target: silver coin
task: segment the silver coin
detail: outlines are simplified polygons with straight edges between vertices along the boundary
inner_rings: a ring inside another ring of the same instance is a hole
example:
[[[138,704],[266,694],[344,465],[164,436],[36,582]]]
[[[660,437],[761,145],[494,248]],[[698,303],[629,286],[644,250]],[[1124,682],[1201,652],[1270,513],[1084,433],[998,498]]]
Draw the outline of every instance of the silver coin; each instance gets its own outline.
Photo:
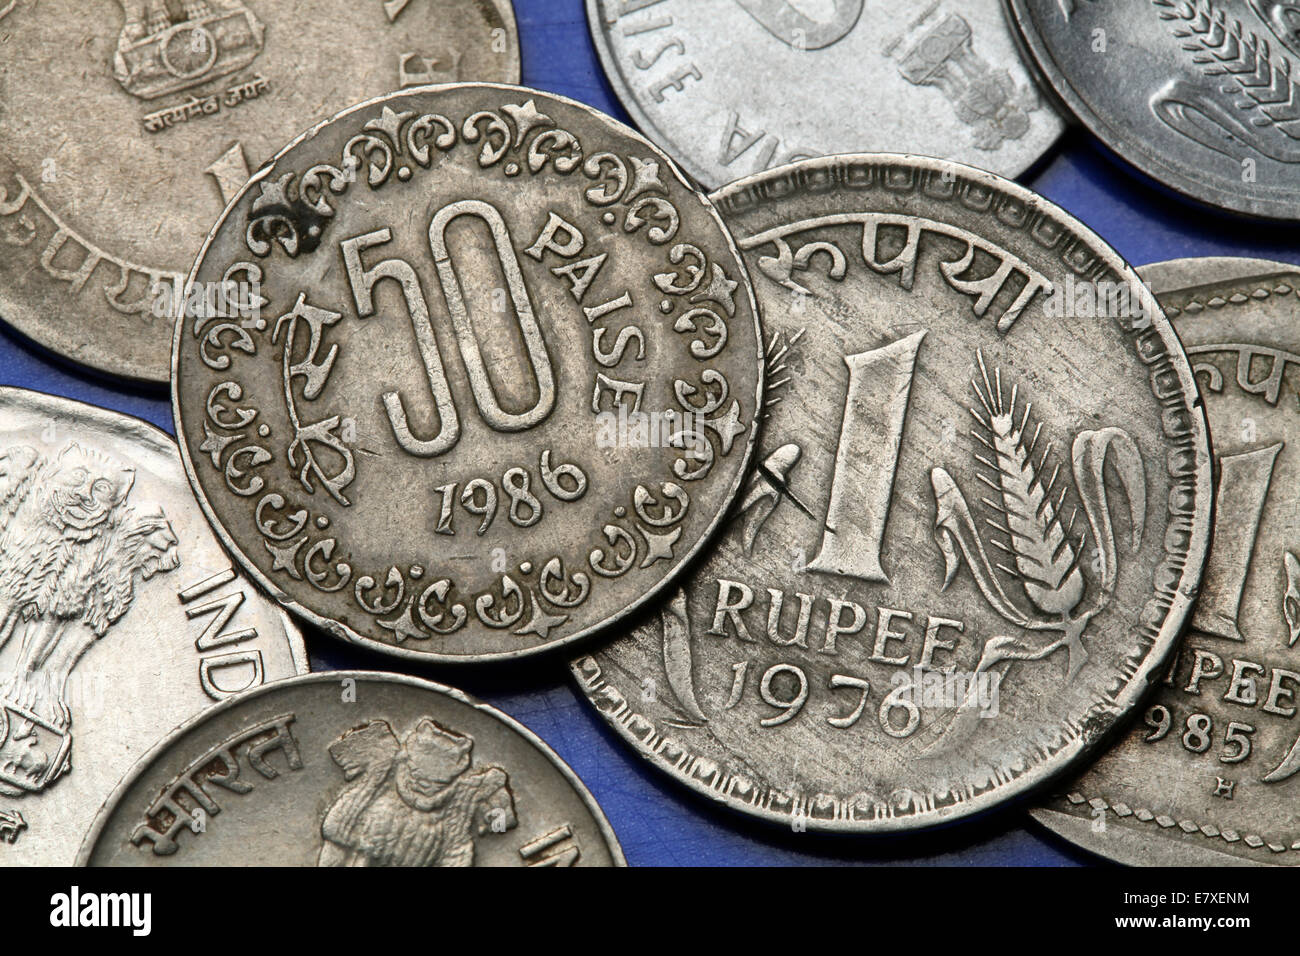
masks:
[[[291,145],[251,181],[216,227],[190,278],[191,291],[234,287],[233,308],[206,308],[177,326],[174,367],[175,418],[192,484],[219,533],[253,575],[293,610],[336,635],[400,656],[451,661],[518,657],[581,638],[622,617],[664,586],[702,545],[739,489],[754,440],[763,368],[757,312],[745,266],[715,209],[660,152],[632,131],[574,101],[514,87],[468,83],[397,94],[349,109]]]
[[[1122,862],[1143,865],[1300,864],[1300,832],[1295,815],[1300,766],[1300,721],[1295,700],[1300,686],[1296,641],[1300,634],[1300,515],[1294,497],[1300,456],[1300,266],[1246,259],[1185,259],[1139,269],[1166,309],[1187,349],[1207,407],[1218,477],[1215,528],[1201,593],[1173,665],[1129,733],[1115,747],[1033,814],[1042,823],[1083,847]]]
[[[222,0],[102,0],[88,7],[84,0],[0,0],[0,250],[0,317],[46,348],[111,375],[167,383],[172,309],[176,291],[212,223],[255,168],[309,124],[360,100],[404,86],[465,79],[518,82],[520,62],[513,9],[509,0]]]
[[[1008,176],[1019,175],[1040,159],[1062,133],[1064,123],[1038,92],[1021,63],[998,0],[910,0],[888,3],[859,0],[659,0],[653,3],[587,0],[588,21],[605,70],[620,100],[644,132],[659,143],[698,180],[711,188],[801,158],[870,150],[906,151],[969,163]]]
[[[1300,29],[1300,5],[1293,0],[1007,0],[1013,16],[1046,80],[1085,126],[1119,156],[1169,188],[1193,199],[1234,212],[1286,220],[1300,219]]]
[[[336,672],[278,682],[213,709],[174,733],[145,757],[104,806],[81,850],[80,863],[96,866],[623,866],[623,853],[602,811],[578,778],[543,741],[508,716],[451,688],[410,677],[359,672]]]
[[[769,389],[757,468],[716,547],[656,618],[572,665],[584,692],[610,725],[654,765],[727,807],[797,828],[880,833],[922,827],[989,809],[1085,758],[1140,695],[1171,650],[1199,580],[1210,520],[1210,466],[1205,424],[1190,367],[1156,301],[1117,254],[1071,216],[1020,186],[968,167],[912,156],[859,156],[805,162],[735,183],[713,196],[752,267],[768,337]],[[1084,315],[1074,304],[1088,289],[1127,294]]]
[[[165,732],[210,705],[267,681],[307,672],[307,659],[298,632],[283,612],[236,573],[193,502],[171,438],[141,421],[69,400],[13,388],[0,388],[0,865],[70,865],[98,808],[136,759]]]

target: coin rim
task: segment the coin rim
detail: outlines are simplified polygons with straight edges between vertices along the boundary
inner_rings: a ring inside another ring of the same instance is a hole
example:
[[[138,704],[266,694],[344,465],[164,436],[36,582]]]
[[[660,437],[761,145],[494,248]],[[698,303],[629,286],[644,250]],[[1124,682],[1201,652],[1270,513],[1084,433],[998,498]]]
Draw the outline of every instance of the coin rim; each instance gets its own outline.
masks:
[[[404,648],[366,636],[303,605],[273,583],[230,536],[209,503],[191,459],[181,414],[178,372],[185,322],[183,313],[176,318],[173,333],[171,372],[171,400],[174,423],[184,468],[199,505],[216,535],[249,575],[284,608],[332,636],[398,659],[445,664],[469,664],[518,660],[552,652],[558,648],[583,641],[608,630],[657,598],[673,585],[715,537],[748,476],[759,434],[766,381],[765,341],[760,312],[748,268],[729,228],[705,191],[683,175],[676,162],[642,134],[593,107],[555,93],[507,84],[472,82],[411,87],[364,101],[320,122],[295,138],[252,176],[227,207],[206,238],[184,284],[187,294],[219,231],[247,193],[272,174],[285,156],[343,118],[407,96],[437,95],[466,89],[499,91],[510,96],[545,97],[578,110],[607,125],[610,131],[643,142],[712,217],[738,269],[754,321],[756,375],[753,419],[734,476],[719,507],[692,547],[651,587],[629,605],[565,637],[518,650],[456,655]]]
[[[673,155],[675,160],[706,193],[712,194],[727,188],[729,184],[724,182],[715,187],[708,185],[712,178],[696,165],[688,150],[680,148],[664,130],[652,122],[620,70],[614,52],[601,27],[601,0],[585,0],[588,27],[606,80],[616,96],[616,100],[635,122],[640,132],[664,151]],[[1044,97],[1043,105],[1059,125],[1055,135],[1035,156],[1003,175],[1008,178],[1019,177],[1039,167],[1058,147],[1065,132],[1069,127],[1070,114],[1061,112],[1053,100]],[[1032,85],[1038,85],[1029,63],[1017,62],[1024,69],[1026,80]],[[825,155],[867,155],[859,150],[850,149]],[[1008,31],[1014,45],[1016,30],[1008,23]]]
[[[162,368],[148,367],[147,363],[128,361],[115,354],[97,351],[98,359],[79,356],[77,346],[85,343],[75,342],[68,349],[54,342],[57,337],[40,331],[44,329],[55,329],[65,327],[48,321],[48,310],[42,307],[26,308],[33,320],[17,321],[10,316],[22,313],[23,306],[10,291],[0,290],[0,299],[11,303],[16,308],[0,310],[0,320],[23,339],[76,370],[88,370],[117,384],[138,384],[156,388],[168,386],[171,380],[170,360]],[[522,80],[522,53],[516,16],[512,0],[490,0],[500,13],[512,40],[513,68],[505,72],[517,81]],[[155,323],[164,326],[158,330],[158,340],[165,343],[168,333],[165,327],[169,319],[149,316],[147,327],[152,329]],[[223,208],[217,221],[223,220],[227,211]],[[69,308],[69,312],[81,313],[79,309]],[[84,323],[85,315],[78,315]]]
[[[1162,155],[1154,152],[1139,138],[1122,135],[1116,126],[1090,107],[1060,67],[1038,31],[1030,29],[1031,15],[1027,0],[1003,0],[1007,18],[1021,40],[1022,53],[1028,52],[1036,69],[1030,71],[1047,83],[1058,101],[1068,108],[1069,114],[1099,142],[1113,158],[1182,198],[1203,207],[1263,221],[1283,223],[1300,221],[1300,189],[1292,190],[1297,199],[1250,200],[1228,189],[1211,185],[1201,171],[1189,165],[1190,172],[1181,171]]]
[[[1075,847],[1108,860],[1126,865],[1247,866],[1282,866],[1265,857],[1255,859],[1230,854],[1209,844],[1202,846],[1191,845],[1179,839],[1165,839],[1163,830],[1145,832],[1126,827],[1114,828],[1125,831],[1124,836],[1111,840],[1108,834],[1095,834],[1087,821],[1058,808],[1062,797],[1058,794],[1027,810],[1029,816],[1057,837]],[[1213,285],[1220,282],[1243,282],[1253,277],[1291,271],[1300,277],[1300,264],[1245,257],[1204,256],[1170,259],[1138,267],[1138,274],[1157,296],[1199,285]],[[1216,276],[1188,286],[1179,275],[1182,270]],[[1115,749],[1126,744],[1134,726],[1126,721],[1125,731],[1114,742]],[[1213,435],[1209,436],[1213,453]],[[1171,321],[1177,334],[1176,320]],[[1081,775],[1070,782],[1084,779]]]
[[[1183,347],[1154,295],[1149,293],[1155,310],[1152,326],[1161,339],[1183,386],[1184,406],[1192,420],[1198,461],[1192,473],[1198,494],[1182,570],[1161,627],[1141,665],[1125,682],[1124,690],[1114,698],[1117,716],[1112,726],[1091,739],[1076,735],[1050,757],[1017,776],[1011,783],[990,788],[979,795],[927,813],[868,820],[825,820],[810,814],[800,818],[808,830],[827,833],[885,835],[930,830],[998,810],[1069,774],[1092,754],[1108,746],[1126,726],[1125,722],[1161,675],[1178,642],[1200,584],[1210,540],[1214,496],[1208,426],[1204,405]],[[720,208],[728,197],[764,184],[787,179],[796,171],[865,165],[877,170],[891,166],[938,172],[950,170],[966,180],[1023,203],[1053,219],[1067,234],[1086,242],[1099,261],[1122,275],[1134,276],[1134,270],[1113,247],[1079,219],[1054,202],[1011,180],[964,164],[908,154],[844,154],[808,160],[743,178],[709,195]],[[734,798],[711,787],[708,782],[680,772],[677,763],[649,747],[622,721],[610,717],[593,700],[577,665],[593,653],[570,660],[570,672],[582,698],[636,754],[666,776],[731,811],[774,825],[789,826],[792,813],[769,810]],[[813,796],[814,786],[794,796]],[[1125,345],[1130,348],[1130,336],[1125,333]],[[1170,554],[1161,543],[1162,557]]]
[[[450,698],[499,721],[534,747],[559,771],[577,794],[592,815],[617,867],[627,867],[627,862],[620,843],[602,808],[588,788],[567,763],[540,737],[508,714],[455,688],[433,681],[408,675],[382,671],[342,670],[318,672],[270,682],[209,708],[183,723],[167,734],[133,765],[101,807],[78,852],[76,866],[87,867],[104,829],[128,791],[149,771],[160,756],[201,724],[263,695],[306,684],[328,684],[350,679],[359,682],[399,684]]]

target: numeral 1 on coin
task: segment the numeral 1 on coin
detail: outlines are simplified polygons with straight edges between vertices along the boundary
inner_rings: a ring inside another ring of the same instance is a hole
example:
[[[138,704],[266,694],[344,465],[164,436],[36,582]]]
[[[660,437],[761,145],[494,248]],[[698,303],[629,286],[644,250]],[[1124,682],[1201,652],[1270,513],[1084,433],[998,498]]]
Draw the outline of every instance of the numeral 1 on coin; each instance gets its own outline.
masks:
[[[881,551],[891,500],[904,426],[919,348],[926,334],[924,330],[876,350],[845,356],[849,379],[829,503],[820,550],[804,570],[850,576],[877,583],[890,583],[881,563]],[[878,406],[870,401],[877,386],[883,386],[890,400]]]
[[[1239,606],[1243,587],[1252,557],[1263,509],[1279,452],[1284,446],[1280,443],[1250,452],[1219,458],[1220,470],[1216,503],[1216,519],[1209,561],[1191,625],[1194,630],[1233,641],[1244,641],[1238,622]]]

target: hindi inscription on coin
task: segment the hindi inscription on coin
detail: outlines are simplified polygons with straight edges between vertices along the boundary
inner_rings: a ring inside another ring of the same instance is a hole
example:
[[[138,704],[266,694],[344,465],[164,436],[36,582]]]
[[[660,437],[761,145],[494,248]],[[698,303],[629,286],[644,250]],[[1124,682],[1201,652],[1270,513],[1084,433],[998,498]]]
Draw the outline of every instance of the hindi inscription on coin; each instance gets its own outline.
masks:
[[[1115,252],[1073,218],[1020,186],[968,167],[916,157],[864,156],[808,161],[740,181],[713,196],[751,266],[763,313],[771,369],[757,466],[719,542],[658,614],[572,665],[583,690],[609,724],[653,764],[726,806],[798,828],[869,832],[902,830],[953,820],[997,805],[1085,757],[1137,700],[1170,651],[1198,582],[1209,532],[1210,476],[1206,426],[1189,365],[1159,306]],[[1124,302],[1079,315],[1073,303],[1087,288],[1128,290]]]
[[[509,0],[121,0],[0,0],[0,300],[0,318],[57,354],[116,376],[167,383],[172,309],[181,282],[213,221],[255,168],[304,128],[360,100],[406,86],[466,79],[518,82],[520,63],[513,10]]]
[[[352,108],[293,144],[251,182],[215,229],[191,277],[190,289],[257,288],[232,309],[200,309],[177,326],[174,371],[176,421],[190,475],[203,507],[250,572],[290,607],[339,636],[399,655],[448,661],[517,657],[580,638],[622,617],[660,589],[705,542],[740,486],[754,440],[763,369],[756,305],[743,261],[712,205],[653,146],[632,131],[573,101],[512,87],[467,83],[398,94]]]
[[[1296,701],[1300,686],[1300,514],[1294,494],[1300,472],[1300,266],[1243,259],[1189,259],[1155,264],[1139,270],[1163,304],[1186,347],[1206,402],[1218,477],[1215,528],[1201,594],[1171,668],[1126,737],[1033,814],[1039,821],[1081,846],[1122,862],[1143,865],[1300,864],[1300,830],[1295,811],[1300,780],[1300,724]]]
[[[1204,203],[1240,213],[1286,220],[1300,219],[1300,4],[1292,0],[1008,0],[1012,15],[1045,80],[1083,124],[1121,158],[1169,188]]]
[[[221,865],[424,867],[481,866],[622,866],[623,853],[602,811],[578,778],[539,738],[506,715],[455,690],[410,677],[356,672],[337,672],[279,682],[214,709],[174,733],[142,760],[103,808],[82,849],[81,862],[94,866]]]
[[[237,574],[194,503],[170,437],[140,421],[68,400],[12,388],[0,388],[0,865],[70,865],[97,810],[132,764],[167,731],[210,705],[268,681],[306,672],[306,655],[298,633],[285,613]]]
[[[610,83],[639,126],[703,184],[712,187],[801,158],[869,150],[906,151],[965,162],[1008,176],[1017,176],[1035,163],[1059,137],[1064,124],[1024,70],[998,0],[868,2],[858,0],[657,0],[651,3],[622,0],[586,0],[590,28]]]

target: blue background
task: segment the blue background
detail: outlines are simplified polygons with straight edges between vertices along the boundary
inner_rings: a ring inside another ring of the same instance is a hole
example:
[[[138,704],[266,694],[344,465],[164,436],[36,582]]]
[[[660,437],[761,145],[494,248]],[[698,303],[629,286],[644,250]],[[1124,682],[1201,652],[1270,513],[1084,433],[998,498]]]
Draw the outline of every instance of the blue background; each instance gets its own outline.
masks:
[[[604,808],[632,865],[721,865],[879,863],[1058,865],[1092,861],[1028,821],[1019,806],[946,830],[888,841],[797,834],[751,821],[712,806],[643,763],[607,731],[570,682],[563,657],[551,656],[521,665],[484,670],[409,668],[321,636],[308,634],[313,668],[403,669],[464,688],[514,716],[546,740],[578,773]],[[1025,182],[1087,223],[1135,265],[1188,256],[1227,255],[1255,256],[1300,264],[1300,243],[1295,229],[1231,219],[1179,202],[1117,163],[1082,131],[1072,131]],[[525,84],[571,97],[629,121],[603,77],[587,28],[582,0],[514,0],[520,28]],[[78,371],[4,327],[0,329],[0,382],[62,395],[139,416],[173,431],[167,393],[130,388]]]

